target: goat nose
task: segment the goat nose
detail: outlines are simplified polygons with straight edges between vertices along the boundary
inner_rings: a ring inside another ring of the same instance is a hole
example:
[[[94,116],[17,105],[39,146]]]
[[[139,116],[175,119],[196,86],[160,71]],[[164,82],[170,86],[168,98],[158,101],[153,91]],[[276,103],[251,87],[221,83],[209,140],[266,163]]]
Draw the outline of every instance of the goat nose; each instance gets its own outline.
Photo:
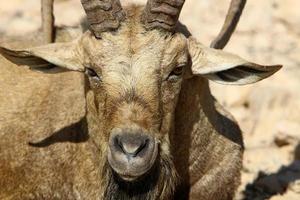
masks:
[[[158,144],[153,136],[147,134],[140,131],[131,131],[119,129],[114,129],[110,136],[108,145],[109,145],[107,153],[109,163],[112,168],[123,180],[130,181],[134,180],[139,177],[143,175],[152,168],[155,162],[158,154]]]
[[[127,158],[135,157],[142,154],[142,152],[146,150],[149,142],[149,138],[148,140],[147,136],[135,135],[125,135],[123,136],[116,136],[114,140],[115,145],[116,149],[120,151],[127,156]]]

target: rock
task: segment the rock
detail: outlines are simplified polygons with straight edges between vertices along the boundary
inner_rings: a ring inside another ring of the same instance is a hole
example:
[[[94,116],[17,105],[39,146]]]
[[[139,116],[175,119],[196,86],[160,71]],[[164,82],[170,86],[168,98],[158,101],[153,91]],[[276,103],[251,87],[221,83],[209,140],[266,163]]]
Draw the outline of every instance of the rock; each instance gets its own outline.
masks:
[[[291,184],[290,185],[288,189],[298,194],[299,196],[300,192],[300,180],[297,180]]]
[[[279,132],[275,135],[274,142],[278,147],[281,147],[287,145],[297,145],[300,141],[300,123],[296,123],[288,121],[283,121],[277,125]]]
[[[287,147],[283,149],[282,150],[275,147],[263,147],[265,148],[260,148],[250,149],[246,150],[244,156],[243,168],[249,173],[251,173],[258,174],[260,170],[267,174],[273,173],[279,170],[283,165],[288,165],[291,161],[292,163],[293,158],[294,157],[290,156],[290,152],[294,149],[291,147]]]
[[[269,199],[271,200],[299,200],[299,196],[300,198],[299,194],[292,191],[287,191],[287,193],[280,195],[273,196],[273,197]]]

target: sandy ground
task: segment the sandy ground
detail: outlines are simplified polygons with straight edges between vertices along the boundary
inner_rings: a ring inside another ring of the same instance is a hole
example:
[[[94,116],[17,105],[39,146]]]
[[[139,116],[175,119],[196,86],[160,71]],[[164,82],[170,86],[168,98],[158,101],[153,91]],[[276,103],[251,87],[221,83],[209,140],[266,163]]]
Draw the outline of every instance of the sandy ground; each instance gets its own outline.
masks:
[[[239,25],[226,50],[262,64],[283,64],[284,68],[274,76],[257,84],[246,86],[227,86],[211,83],[212,92],[217,98],[237,119],[244,133],[246,151],[245,151],[242,183],[235,199],[256,200],[268,199],[277,200],[283,199],[292,200],[300,200],[300,72],[300,14],[299,10],[300,0],[250,0],[247,4]],[[230,0],[187,0],[181,16],[181,21],[187,25],[193,34],[204,44],[208,45],[218,32],[223,22]],[[0,38],[2,33],[13,35],[28,34],[40,27],[40,5],[38,0],[10,0],[8,1],[0,1]],[[55,7],[56,25],[76,25],[84,15],[79,0],[56,0]],[[145,2],[145,0],[135,0],[135,2]],[[123,0],[123,3],[131,2]]]

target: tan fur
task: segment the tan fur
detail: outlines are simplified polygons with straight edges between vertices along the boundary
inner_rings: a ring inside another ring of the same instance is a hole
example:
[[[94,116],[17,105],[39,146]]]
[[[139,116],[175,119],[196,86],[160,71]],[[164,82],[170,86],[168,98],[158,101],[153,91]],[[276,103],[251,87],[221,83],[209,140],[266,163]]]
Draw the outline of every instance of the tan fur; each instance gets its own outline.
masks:
[[[200,76],[191,77],[193,63],[189,63],[192,52],[184,35],[179,32],[173,34],[159,30],[146,31],[140,22],[141,7],[131,7],[127,10],[127,18],[118,31],[113,33],[103,33],[101,41],[97,39],[88,31],[71,43],[77,47],[72,46],[66,55],[73,55],[64,60],[64,53],[57,48],[62,45],[68,50],[70,45],[58,44],[40,48],[29,48],[28,53],[39,59],[43,59],[69,69],[81,71],[86,68],[91,68],[101,77],[101,81],[92,77],[84,79],[79,72],[64,72],[56,74],[43,74],[16,66],[1,57],[1,78],[0,107],[1,116],[0,125],[0,199],[112,199],[116,198],[133,199],[162,199],[223,200],[232,198],[239,183],[243,149],[242,137],[238,126],[232,118],[215,100],[210,93],[207,80]],[[123,186],[116,181],[107,161],[108,140],[111,130],[116,128],[125,129],[138,129],[154,137],[160,145],[159,157],[148,178],[141,183],[148,190],[143,193],[141,187],[133,184]],[[74,31],[63,31],[62,37],[58,31],[57,40],[68,42],[75,37]],[[169,79],[170,73],[178,66],[185,64],[184,75]],[[25,53],[17,51],[14,57]],[[54,72],[55,68],[45,72]],[[73,65],[75,59],[78,67]],[[75,48],[76,54],[71,53]],[[2,54],[8,51],[4,49]],[[132,189],[126,191],[127,187]]]
[[[178,105],[176,109],[176,132],[174,136],[174,151],[177,170],[184,179],[181,186],[183,191],[177,195],[184,195],[180,199],[184,199],[189,196],[192,199],[232,199],[235,189],[239,185],[240,169],[242,160],[243,144],[241,134],[237,124],[232,120],[230,116],[219,109],[217,104],[211,95],[208,86],[207,81],[201,78],[194,78],[183,83],[182,91]]]

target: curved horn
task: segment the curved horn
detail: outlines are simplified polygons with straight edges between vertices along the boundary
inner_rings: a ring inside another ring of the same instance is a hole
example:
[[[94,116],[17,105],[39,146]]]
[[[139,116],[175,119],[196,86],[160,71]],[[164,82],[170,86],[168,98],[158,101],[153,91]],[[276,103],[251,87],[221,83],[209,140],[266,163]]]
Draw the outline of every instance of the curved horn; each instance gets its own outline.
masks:
[[[52,43],[54,38],[54,24],[53,5],[53,1],[55,0],[42,0],[41,3],[42,22],[42,31],[44,35],[44,42],[47,43]]]
[[[239,21],[241,15],[246,3],[246,0],[232,0],[224,23],[222,28],[219,34],[216,38],[211,44],[210,47],[217,49],[223,49],[226,45],[230,39]]]
[[[125,13],[123,10],[119,0],[81,0],[82,5],[87,15],[87,19],[90,26],[90,29],[94,34],[97,38],[100,38],[101,33],[104,32],[108,31],[115,30],[120,26],[120,22],[124,20],[125,18]]]
[[[166,30],[169,31],[174,31],[182,8],[185,1],[186,0],[148,0],[141,19],[142,21],[145,25],[147,29],[161,28]]]

